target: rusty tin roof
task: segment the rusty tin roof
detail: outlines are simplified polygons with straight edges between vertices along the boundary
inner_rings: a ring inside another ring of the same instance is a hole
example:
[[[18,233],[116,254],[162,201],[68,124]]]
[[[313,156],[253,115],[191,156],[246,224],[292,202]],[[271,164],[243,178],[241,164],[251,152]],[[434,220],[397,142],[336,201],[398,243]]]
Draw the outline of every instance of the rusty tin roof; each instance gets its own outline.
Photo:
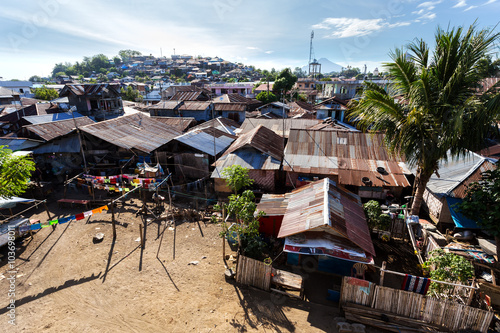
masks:
[[[323,231],[338,237],[346,238],[370,254],[375,255],[375,252],[364,213],[360,197],[350,192],[343,188],[337,186],[335,182],[328,178],[325,178],[292,191],[288,201],[288,205],[283,220],[278,236],[280,238],[286,237],[308,231]]]

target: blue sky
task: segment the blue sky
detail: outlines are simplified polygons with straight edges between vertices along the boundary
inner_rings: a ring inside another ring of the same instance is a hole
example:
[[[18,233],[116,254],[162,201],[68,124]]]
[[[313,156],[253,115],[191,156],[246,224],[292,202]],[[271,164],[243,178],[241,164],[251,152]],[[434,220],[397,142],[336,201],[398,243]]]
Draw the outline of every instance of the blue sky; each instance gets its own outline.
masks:
[[[33,75],[48,75],[55,63],[81,61],[83,57],[101,53],[112,57],[122,49],[133,49],[149,54],[170,56],[175,48],[177,54],[214,56],[267,69],[302,66],[308,64],[310,31],[316,32],[313,43],[316,58],[326,58],[341,65],[360,67],[367,63],[369,72],[388,59],[389,51],[419,37],[431,42],[437,26],[444,27],[462,25],[467,26],[477,20],[479,27],[495,27],[500,19],[500,0],[445,0],[427,1],[405,0],[336,0],[327,1],[301,0],[250,1],[236,0],[147,1],[139,0],[102,1],[93,0],[25,0],[21,1],[3,1],[0,7],[0,77],[26,79]]]

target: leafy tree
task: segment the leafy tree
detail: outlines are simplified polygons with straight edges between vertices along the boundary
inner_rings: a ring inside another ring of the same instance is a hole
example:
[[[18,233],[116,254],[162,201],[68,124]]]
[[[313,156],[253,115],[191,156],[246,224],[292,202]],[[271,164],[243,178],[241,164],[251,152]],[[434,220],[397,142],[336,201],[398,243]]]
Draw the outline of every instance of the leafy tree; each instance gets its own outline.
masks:
[[[122,59],[120,57],[116,56],[113,59],[114,64],[117,66],[118,66],[122,63]]]
[[[290,90],[291,90],[294,85],[297,81],[297,76],[295,76],[292,72],[290,68],[284,68],[277,77],[274,83],[273,88],[273,92],[278,95],[281,96],[281,94],[285,94]]]
[[[0,198],[9,198],[20,195],[27,189],[30,176],[35,169],[35,164],[29,156],[13,156],[12,151],[4,146],[0,146]]]
[[[259,219],[266,213],[260,212],[255,216],[255,211],[257,206],[255,202],[255,194],[250,190],[246,190],[241,194],[237,194],[239,190],[252,184],[254,180],[249,178],[248,173],[248,169],[242,167],[238,165],[234,165],[223,169],[222,174],[226,179],[226,184],[235,192],[229,198],[229,203],[223,205],[230,216],[234,216],[238,224],[231,230],[236,232],[238,236],[240,247],[244,255],[260,260],[266,247],[266,245],[259,235]],[[227,225],[223,222],[222,226],[221,237],[225,237],[228,233]],[[220,210],[221,206],[216,206],[215,209]]]
[[[55,89],[47,88],[46,86],[42,86],[44,87],[32,89],[34,90],[35,98],[38,99],[50,101],[56,99],[59,95]]]
[[[222,170],[221,174],[225,179],[227,186],[231,188],[236,195],[240,190],[253,184],[254,180],[249,177],[248,172],[249,170],[239,165],[232,165],[234,166],[227,167]]]
[[[479,76],[483,78],[496,77],[500,70],[500,59],[495,59],[497,60],[493,61],[491,56],[487,55],[479,61],[478,66],[478,70]]]
[[[139,93],[139,91],[132,88],[133,87],[129,85],[127,88],[128,89],[121,88],[122,99],[135,102],[137,101],[141,101],[143,100],[143,96]]]
[[[418,214],[422,203],[424,190],[432,174],[438,170],[438,162],[442,159],[446,159],[449,151],[453,157],[465,153],[466,149],[475,150],[482,147],[484,138],[490,129],[491,125],[500,112],[499,94],[493,97],[478,95],[476,88],[480,77],[477,70],[479,60],[489,53],[490,48],[500,35],[485,29],[478,31],[474,25],[467,30],[460,27],[445,31],[438,28],[435,37],[435,49],[431,50],[424,40],[416,40],[404,49],[397,49],[390,54],[392,62],[385,64],[394,83],[388,91],[370,82],[364,82],[364,89],[360,101],[352,104],[352,111],[349,118],[359,124],[362,128],[385,132],[385,143],[391,152],[403,155],[409,164],[417,167],[415,197],[410,214]],[[404,103],[397,102],[395,96],[403,96]]]
[[[436,249],[430,253],[431,257],[424,263],[423,267],[425,270],[429,270],[431,280],[443,281],[447,282],[456,283],[467,284],[468,280],[474,276],[474,267],[467,259],[459,255],[443,251],[442,249]],[[446,285],[432,282],[431,285],[430,290],[434,290],[439,293],[453,288],[453,286]]]
[[[270,90],[269,92],[265,91],[264,91],[260,93],[259,93],[255,98],[265,104],[277,101],[278,99],[275,94],[273,94]]]
[[[500,161],[498,161],[495,170],[482,172],[482,181],[472,183],[468,186],[465,199],[459,205],[460,212],[465,216],[469,218],[477,221],[479,226],[495,237],[497,248],[497,255],[500,259],[500,167]]]
[[[62,73],[65,75],[65,72],[68,66],[67,66],[62,63],[58,63],[57,65],[56,63],[52,71],[52,77],[56,77]]]
[[[295,68],[293,72],[293,76],[294,75],[298,78],[305,78],[307,75],[307,73],[299,67],[295,67]]]
[[[68,75],[64,72],[59,72],[55,74],[54,77],[64,76]]]
[[[354,68],[350,67],[352,66],[347,66],[347,69],[343,70],[341,74],[347,78],[352,78],[360,74],[360,69],[356,67]]]
[[[382,214],[382,211],[379,202],[375,200],[371,200],[363,205],[364,211],[367,218],[368,225],[371,229],[376,228],[380,230],[387,230],[390,226],[390,217],[386,214]]]
[[[142,54],[141,52],[133,50],[128,49],[126,50],[120,50],[119,53],[118,53],[124,63],[130,61],[131,58],[135,56],[141,56]]]
[[[355,78],[357,80],[363,80],[365,76],[363,73],[360,73],[356,75]]]
[[[29,79],[30,82],[42,82],[43,80],[40,76],[34,75],[35,76],[31,76]]]

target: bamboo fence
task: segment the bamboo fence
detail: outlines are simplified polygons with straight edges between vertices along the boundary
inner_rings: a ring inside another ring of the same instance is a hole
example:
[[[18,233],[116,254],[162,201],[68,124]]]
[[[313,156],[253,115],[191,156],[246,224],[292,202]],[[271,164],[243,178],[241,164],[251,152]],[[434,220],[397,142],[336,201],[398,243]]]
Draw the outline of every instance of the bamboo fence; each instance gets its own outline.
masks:
[[[272,267],[268,265],[263,262],[240,255],[238,258],[238,263],[236,275],[236,281],[242,284],[254,286],[254,287],[268,291],[270,290],[271,277],[271,273]]]

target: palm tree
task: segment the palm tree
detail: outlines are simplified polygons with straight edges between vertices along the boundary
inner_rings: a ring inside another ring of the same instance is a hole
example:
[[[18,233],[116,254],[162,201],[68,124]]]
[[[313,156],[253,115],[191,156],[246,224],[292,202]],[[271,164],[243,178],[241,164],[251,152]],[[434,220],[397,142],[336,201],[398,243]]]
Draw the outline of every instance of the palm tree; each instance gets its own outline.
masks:
[[[404,157],[409,165],[417,167],[415,198],[411,208],[411,214],[418,214],[421,206],[424,191],[431,176],[434,172],[438,173],[438,162],[448,156],[456,157],[465,153],[467,149],[475,150],[481,147],[493,121],[498,118],[500,107],[500,99],[498,94],[493,97],[489,94],[478,94],[478,85],[480,81],[478,65],[481,59],[488,55],[493,44],[500,36],[487,29],[478,30],[474,24],[467,30],[460,27],[445,31],[438,27],[435,37],[435,48],[431,51],[428,44],[420,39],[416,39],[405,48],[397,49],[389,54],[393,61],[385,64],[393,83],[386,90],[370,82],[366,82],[361,99],[353,103],[349,117],[365,130],[385,132],[385,142],[389,150]]]

